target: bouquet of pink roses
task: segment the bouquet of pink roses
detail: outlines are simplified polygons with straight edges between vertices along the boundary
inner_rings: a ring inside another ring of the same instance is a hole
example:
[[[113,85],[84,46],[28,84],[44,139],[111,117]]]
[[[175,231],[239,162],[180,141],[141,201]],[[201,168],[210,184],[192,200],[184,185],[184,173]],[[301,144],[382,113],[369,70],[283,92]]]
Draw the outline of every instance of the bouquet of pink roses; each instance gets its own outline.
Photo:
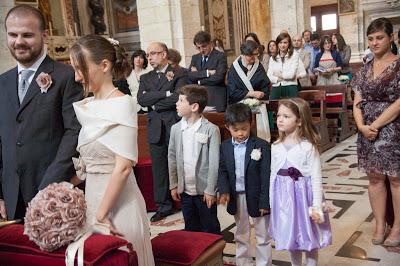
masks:
[[[81,233],[84,228],[86,220],[86,204],[84,194],[79,188],[73,188],[72,184],[65,182],[60,183],[55,183],[51,184],[37,194],[29,204],[26,212],[24,230],[24,234],[28,236],[30,240],[35,242],[41,249],[50,252],[70,243]]]

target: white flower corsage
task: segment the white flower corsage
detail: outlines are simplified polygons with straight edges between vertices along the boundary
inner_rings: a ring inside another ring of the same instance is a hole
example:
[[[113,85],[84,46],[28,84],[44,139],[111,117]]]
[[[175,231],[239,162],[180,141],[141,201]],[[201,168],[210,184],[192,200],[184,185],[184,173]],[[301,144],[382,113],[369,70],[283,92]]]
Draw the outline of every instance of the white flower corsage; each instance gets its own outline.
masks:
[[[43,93],[47,93],[47,92],[50,87],[52,83],[52,80],[50,75],[46,73],[42,72],[37,76],[36,81],[40,88],[42,94]]]
[[[258,107],[260,105],[260,101],[258,99],[252,98],[247,98],[241,101],[240,102],[245,104],[251,108]]]
[[[250,155],[251,159],[257,161],[261,159],[261,155],[262,155],[260,147],[259,149],[253,149]]]
[[[171,81],[174,77],[174,72],[172,71],[168,71],[165,76],[167,76],[165,77],[169,80],[167,81]]]
[[[204,144],[208,142],[208,135],[206,134],[200,133],[196,133],[195,135],[196,141],[197,141]]]

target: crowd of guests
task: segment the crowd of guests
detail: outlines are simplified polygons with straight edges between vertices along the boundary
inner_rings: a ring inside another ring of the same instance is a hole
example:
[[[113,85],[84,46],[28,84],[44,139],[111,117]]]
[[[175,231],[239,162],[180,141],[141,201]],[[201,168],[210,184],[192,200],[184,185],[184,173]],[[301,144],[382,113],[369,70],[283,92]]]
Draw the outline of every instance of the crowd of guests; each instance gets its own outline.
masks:
[[[263,100],[272,99],[278,99],[296,96],[301,86],[341,84],[338,77],[345,74],[351,81],[352,75],[349,63],[351,55],[351,48],[346,43],[342,35],[338,33],[320,38],[317,34],[306,30],[301,34],[296,34],[291,37],[287,31],[282,31],[275,40],[269,41],[266,50],[255,33],[247,33],[240,47],[240,55],[229,68],[227,64],[227,60],[222,41],[218,39],[211,39],[211,35],[204,31],[198,32],[192,41],[199,53],[192,56],[192,60],[187,68],[180,66],[181,56],[178,50],[172,49],[167,50],[168,63],[175,69],[180,68],[188,75],[187,84],[196,84],[206,86],[210,96],[207,105],[218,112],[225,111],[227,104],[235,103],[247,98],[254,98]],[[123,92],[137,97],[138,88],[141,75],[151,70],[147,68],[148,62],[146,52],[139,49],[132,54],[131,58],[132,72],[127,77],[129,88],[128,92],[124,85],[116,83]],[[247,74],[254,91],[250,90],[248,85],[238,74],[238,68],[234,68],[236,61],[246,76]],[[147,107],[141,107],[141,112],[147,112]]]
[[[296,97],[300,81],[321,84],[336,82],[338,73],[346,74],[350,52],[341,35],[319,37],[308,31],[292,37],[284,31],[264,50],[255,34],[248,34],[240,47],[240,54],[229,69],[221,40],[212,40],[209,33],[200,30],[194,37],[194,44],[199,52],[193,56],[188,68],[179,67],[180,53],[159,42],[150,43],[146,52],[139,50],[134,53],[129,64],[126,54],[117,43],[96,35],[82,36],[70,50],[71,67],[54,61],[46,55],[44,44],[48,36],[43,15],[30,5],[19,5],[10,10],[6,17],[7,43],[11,53],[18,63],[16,67],[0,76],[0,169],[0,218],[23,218],[28,204],[38,191],[53,182],[68,181],[76,185],[85,181],[85,197],[87,204],[87,227],[99,226],[132,242],[140,265],[154,265],[145,204],[132,170],[138,160],[137,143],[137,112],[147,113],[147,137],[151,155],[155,201],[159,208],[150,220],[156,222],[171,214],[174,200],[181,201],[186,230],[221,234],[217,212],[217,203],[226,204],[227,212],[234,216],[237,228],[235,235],[237,265],[252,264],[250,232],[252,217],[256,238],[256,265],[272,265],[271,239],[275,240],[275,249],[289,251],[292,265],[301,265],[304,252],[306,265],[317,265],[319,249],[331,244],[332,238],[329,217],[324,208],[319,147],[320,137],[312,121],[311,111],[307,102]],[[370,180],[369,193],[376,224],[372,244],[400,246],[400,155],[399,122],[400,98],[400,60],[391,53],[393,28],[389,20],[383,18],[373,21],[366,31],[373,57],[354,78],[354,116],[360,132],[358,142],[359,168],[367,173]],[[240,101],[246,98],[280,99],[276,120],[280,137],[272,144],[251,132],[252,110]],[[219,127],[207,120],[203,113],[207,105],[224,114],[224,122],[232,137],[221,142]],[[390,234],[386,233],[385,207],[387,191],[385,180],[389,182],[394,212]]]

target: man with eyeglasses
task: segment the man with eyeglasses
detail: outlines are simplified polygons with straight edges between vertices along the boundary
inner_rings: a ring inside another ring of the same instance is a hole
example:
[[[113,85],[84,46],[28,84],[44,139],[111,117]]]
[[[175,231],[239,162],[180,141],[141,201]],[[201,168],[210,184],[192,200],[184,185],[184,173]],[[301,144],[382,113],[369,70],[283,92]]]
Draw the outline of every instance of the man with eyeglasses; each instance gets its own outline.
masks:
[[[241,54],[233,63],[232,67],[229,69],[227,78],[228,82],[227,86],[230,104],[238,102],[246,98],[255,98],[261,100],[268,100],[269,96],[270,81],[268,78],[263,66],[260,63],[258,59],[258,43],[249,40],[244,42],[240,47]]]
[[[176,110],[176,103],[179,97],[177,93],[178,89],[187,83],[187,74],[180,68],[173,69],[168,63],[168,48],[164,43],[154,42],[149,45],[147,51],[147,56],[149,64],[153,67],[153,70],[141,76],[138,94],[138,102],[141,106],[148,107],[148,139],[152,164],[154,199],[158,207],[158,211],[150,218],[151,222],[156,222],[171,214],[173,204],[169,188],[169,180],[167,156],[168,152],[168,146],[171,126],[179,120]]]
[[[227,60],[225,54],[213,48],[210,34],[204,31],[199,31],[195,36],[193,41],[199,53],[192,56],[188,74],[189,82],[205,86],[207,88],[209,97],[207,105],[215,107],[217,112],[224,112],[226,108],[227,98],[227,94],[225,84],[225,75],[227,71]]]

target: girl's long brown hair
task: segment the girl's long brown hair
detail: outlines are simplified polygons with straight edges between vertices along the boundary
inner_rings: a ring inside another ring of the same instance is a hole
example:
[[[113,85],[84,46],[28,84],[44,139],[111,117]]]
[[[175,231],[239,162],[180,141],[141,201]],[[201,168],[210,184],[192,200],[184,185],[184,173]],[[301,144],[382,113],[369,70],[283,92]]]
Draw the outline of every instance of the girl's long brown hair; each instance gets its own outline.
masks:
[[[292,111],[300,122],[300,126],[297,131],[299,139],[305,139],[311,143],[318,152],[320,144],[320,136],[317,130],[312,121],[312,115],[310,107],[308,103],[304,100],[300,98],[291,98],[289,99],[284,99],[279,101],[279,106],[283,105]],[[276,143],[283,142],[286,137],[285,133],[279,130],[279,136]]]

